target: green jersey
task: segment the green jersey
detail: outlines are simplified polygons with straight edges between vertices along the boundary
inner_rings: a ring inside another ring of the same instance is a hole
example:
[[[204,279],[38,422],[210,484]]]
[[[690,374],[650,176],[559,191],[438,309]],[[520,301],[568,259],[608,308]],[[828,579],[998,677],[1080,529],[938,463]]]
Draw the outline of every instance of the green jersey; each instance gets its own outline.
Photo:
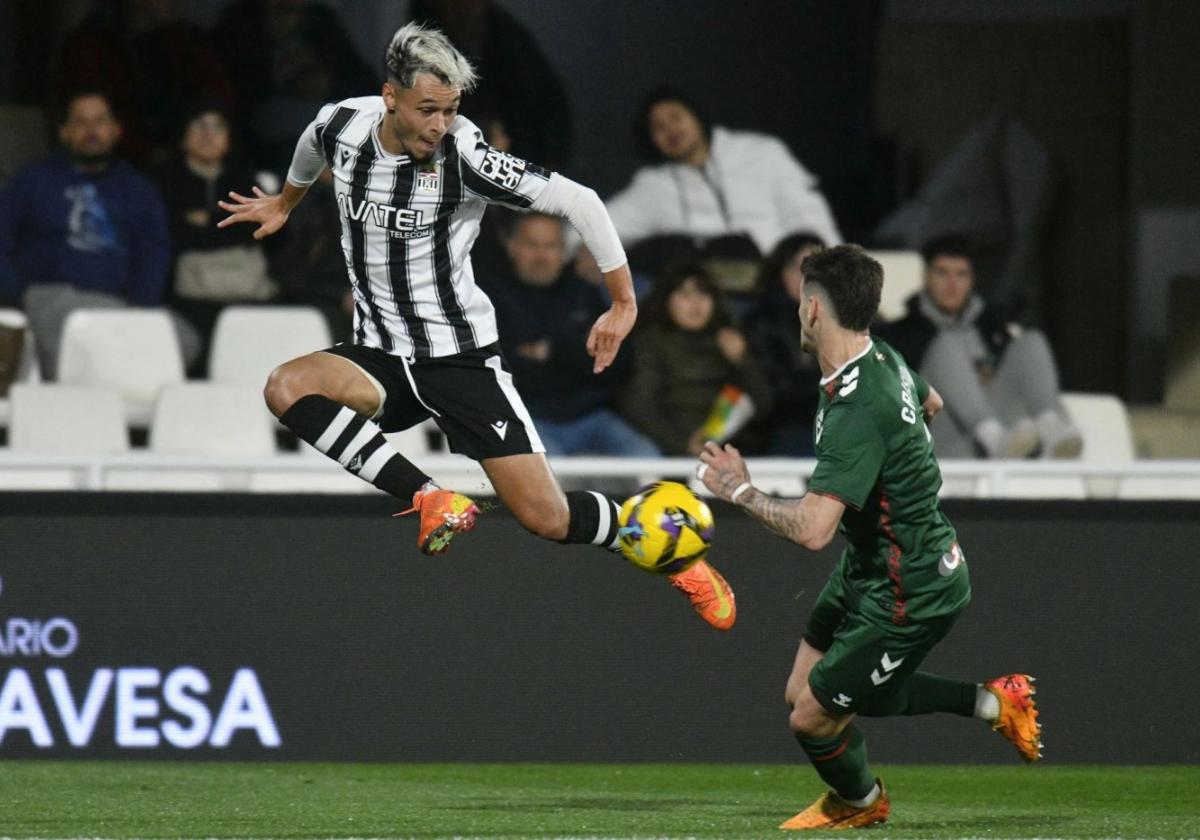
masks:
[[[908,368],[901,356],[884,342],[873,338],[867,348],[821,381],[821,397],[815,424],[817,464],[809,484],[809,491],[837,498],[847,506],[839,527],[848,544],[834,573],[840,576],[858,611],[868,618],[904,625],[959,611],[970,598],[970,585],[953,527],[941,510],[938,494],[942,481],[922,407],[930,387]]]

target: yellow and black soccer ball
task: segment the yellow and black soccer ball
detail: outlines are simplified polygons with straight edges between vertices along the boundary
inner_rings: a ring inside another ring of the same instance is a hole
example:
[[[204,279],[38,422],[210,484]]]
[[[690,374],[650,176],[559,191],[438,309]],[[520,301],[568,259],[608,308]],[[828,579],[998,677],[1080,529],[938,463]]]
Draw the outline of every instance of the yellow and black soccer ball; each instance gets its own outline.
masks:
[[[710,507],[686,486],[677,482],[663,481],[648,485],[623,503],[619,516],[619,542],[622,553],[627,560],[645,571],[661,574],[674,574],[687,568],[707,553],[716,529]]]

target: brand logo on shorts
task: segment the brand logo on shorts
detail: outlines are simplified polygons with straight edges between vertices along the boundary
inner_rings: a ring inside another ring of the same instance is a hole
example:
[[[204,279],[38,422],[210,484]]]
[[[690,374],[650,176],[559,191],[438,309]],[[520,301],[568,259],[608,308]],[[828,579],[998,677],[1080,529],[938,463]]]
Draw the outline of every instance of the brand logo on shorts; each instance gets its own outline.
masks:
[[[501,440],[504,440],[506,436],[508,421],[503,420],[492,423],[491,425]]]
[[[357,472],[363,465],[363,459],[361,453],[354,455],[345,468],[348,470]]]
[[[851,702],[853,702],[852,698],[840,692],[837,697],[833,698],[834,703],[844,708],[848,708]]]
[[[880,661],[880,667],[873,670],[871,674],[872,681],[876,686],[881,685],[893,677],[896,670],[904,660],[903,656],[893,661],[885,651]]]

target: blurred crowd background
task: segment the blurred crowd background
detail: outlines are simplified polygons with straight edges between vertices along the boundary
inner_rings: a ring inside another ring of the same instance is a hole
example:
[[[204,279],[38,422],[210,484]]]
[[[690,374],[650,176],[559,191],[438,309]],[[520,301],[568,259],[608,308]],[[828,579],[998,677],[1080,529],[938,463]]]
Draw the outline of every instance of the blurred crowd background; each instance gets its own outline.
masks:
[[[319,309],[335,342],[349,338],[351,312],[332,186],[319,181],[281,235],[259,244],[244,229],[216,230],[217,200],[231,190],[278,190],[299,134],[324,102],[379,92],[384,47],[397,27],[415,18],[440,27],[480,66],[483,82],[461,108],[494,145],[592,186],[604,197],[631,259],[642,304],[638,330],[613,371],[593,378],[581,339],[606,304],[595,263],[556,218],[491,209],[473,253],[476,277],[497,306],[504,350],[551,454],[683,455],[709,437],[734,440],[749,454],[810,455],[819,370],[799,349],[795,307],[800,261],[814,248],[849,240],[881,252],[920,253],[919,277],[900,311],[876,326],[946,397],[948,411],[934,432],[945,457],[1077,457],[1083,441],[1059,397],[1063,390],[1110,394],[1151,407],[1146,417],[1183,413],[1144,454],[1193,454],[1200,407],[1200,121],[1193,95],[1200,78],[1200,4],[1167,0],[763,0],[738,4],[708,0],[573,2],[566,0],[92,0],[20,1],[0,4],[0,299],[34,337],[42,379],[55,379],[63,323],[76,308],[162,307],[170,313],[189,377],[208,377],[215,324],[229,305],[289,304]],[[0,316],[0,376],[15,330]]]

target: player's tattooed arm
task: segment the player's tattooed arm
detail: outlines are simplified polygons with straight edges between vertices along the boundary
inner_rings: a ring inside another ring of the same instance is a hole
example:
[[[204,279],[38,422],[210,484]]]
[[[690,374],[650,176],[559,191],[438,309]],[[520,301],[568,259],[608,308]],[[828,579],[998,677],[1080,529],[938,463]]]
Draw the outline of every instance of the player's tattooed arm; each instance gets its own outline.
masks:
[[[738,498],[738,504],[754,518],[778,535],[799,544],[810,527],[810,523],[800,499],[781,499],[770,496],[752,486]]]
[[[728,445],[722,447],[708,441],[701,453],[697,475],[709,490],[721,498],[739,505],[750,515],[778,535],[812,550],[820,550],[832,540],[846,506],[834,497],[810,493],[799,499],[778,499],[762,492],[752,485],[747,466],[736,449]]]

